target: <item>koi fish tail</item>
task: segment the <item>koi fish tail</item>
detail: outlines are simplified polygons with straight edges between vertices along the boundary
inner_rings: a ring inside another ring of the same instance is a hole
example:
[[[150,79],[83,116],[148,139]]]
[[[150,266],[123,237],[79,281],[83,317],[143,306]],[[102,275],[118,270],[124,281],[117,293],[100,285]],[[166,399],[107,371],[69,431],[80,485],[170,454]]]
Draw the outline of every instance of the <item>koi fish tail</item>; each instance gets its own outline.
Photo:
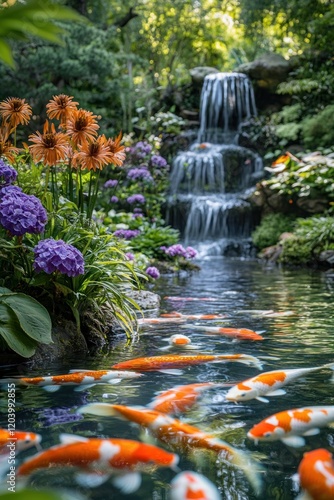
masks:
[[[250,483],[256,495],[259,496],[262,490],[262,481],[260,476],[261,470],[258,463],[251,459],[251,456],[247,453],[229,446],[223,446],[220,454],[220,458],[227,461],[243,471]]]
[[[121,417],[121,415],[116,411],[114,409],[111,404],[105,403],[91,403],[81,407],[78,409],[78,413],[82,414],[87,413],[100,416],[114,416]]]
[[[223,360],[224,358],[228,361],[233,361],[241,363],[248,365],[252,365],[261,370],[262,370],[263,366],[262,362],[257,358],[253,356],[244,354],[238,354],[236,355],[235,355],[228,356],[224,355],[218,357]]]

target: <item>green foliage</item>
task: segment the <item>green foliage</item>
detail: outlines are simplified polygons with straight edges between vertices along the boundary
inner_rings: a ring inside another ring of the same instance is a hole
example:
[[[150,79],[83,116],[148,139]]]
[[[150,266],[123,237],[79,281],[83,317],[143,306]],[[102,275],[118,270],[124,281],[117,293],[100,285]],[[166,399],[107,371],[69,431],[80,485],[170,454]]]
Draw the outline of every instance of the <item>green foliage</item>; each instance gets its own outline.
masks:
[[[135,252],[141,252],[151,258],[162,258],[166,257],[164,253],[159,247],[165,246],[169,246],[173,245],[177,243],[179,238],[179,232],[176,230],[168,226],[162,227],[148,227],[140,235],[136,237],[131,240],[131,246]]]
[[[334,105],[327,106],[315,116],[305,119],[301,124],[304,142],[307,147],[313,147],[316,143],[318,147],[326,147],[334,145]]]
[[[254,244],[259,250],[274,245],[278,242],[280,235],[284,232],[290,232],[293,227],[293,222],[292,218],[279,213],[272,213],[274,214],[269,214],[263,217],[260,224],[253,232],[251,236]]]
[[[280,258],[280,263],[298,265],[312,264],[323,250],[334,249],[334,217],[328,217],[318,216],[305,219],[297,219],[294,232],[294,237],[284,240],[282,252]]]
[[[51,333],[51,320],[48,311],[37,301],[31,297],[22,293],[16,293],[6,288],[0,288],[0,335],[7,345],[15,352],[24,357],[29,357],[33,355],[37,347],[38,343],[48,344],[52,342]]]

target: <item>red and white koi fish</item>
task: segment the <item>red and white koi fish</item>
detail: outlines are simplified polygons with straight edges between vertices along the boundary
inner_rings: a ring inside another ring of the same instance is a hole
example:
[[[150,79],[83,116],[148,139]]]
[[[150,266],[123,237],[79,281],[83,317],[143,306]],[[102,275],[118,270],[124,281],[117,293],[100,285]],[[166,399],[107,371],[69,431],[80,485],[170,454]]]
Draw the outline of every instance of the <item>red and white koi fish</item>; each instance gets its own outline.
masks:
[[[276,396],[285,394],[286,392],[282,387],[298,378],[323,369],[329,369],[334,370],[334,363],[329,363],[318,367],[281,370],[277,370],[263,373],[239,383],[229,390],[226,395],[226,399],[230,401],[245,401],[255,399],[267,403],[270,401],[262,396]]]
[[[227,315],[217,314],[193,314],[195,315],[188,314],[184,314],[174,311],[172,311],[174,312],[161,314],[162,319],[163,318],[177,318],[185,320],[211,320],[222,319],[227,317]]]
[[[254,340],[252,341],[265,340],[260,334],[249,329],[241,328],[212,327],[202,326],[196,325],[186,324],[181,326],[181,328],[189,328],[202,331],[206,333],[211,333],[215,335],[224,335],[235,338],[239,340]]]
[[[204,476],[192,471],[184,471],[175,476],[171,483],[170,496],[170,500],[221,500],[221,494],[215,485]]]
[[[183,347],[190,344],[191,343],[191,339],[188,337],[184,335],[180,334],[173,334],[168,340],[171,345],[176,346],[181,346]]]
[[[99,370],[71,370],[69,374],[51,376],[29,377],[6,379],[0,380],[0,384],[3,383],[13,382],[28,386],[38,386],[49,392],[54,392],[58,390],[63,386],[76,386],[75,391],[82,391],[97,384],[117,384],[123,379],[135,378],[142,376],[142,374],[131,371]]]
[[[17,478],[21,479],[28,476],[37,470],[54,466],[73,466],[81,469],[81,473],[77,474],[76,478],[79,484],[91,487],[98,486],[107,480],[111,474],[117,474],[113,482],[118,487],[125,493],[130,493],[138,489],[141,483],[141,476],[137,469],[147,465],[151,471],[152,466],[159,467],[175,467],[178,462],[179,457],[156,446],[142,443],[134,440],[112,438],[108,439],[94,438],[88,438],[64,434],[60,436],[61,443],[43,451],[25,461],[17,470]]]
[[[178,301],[208,301],[212,302],[220,300],[218,298],[206,297],[187,297],[169,296],[165,296],[164,298],[165,300]]]
[[[259,359],[250,355],[242,354],[207,355],[203,354],[197,355],[166,355],[156,356],[137,358],[115,364],[110,368],[124,370],[149,371],[161,371],[173,374],[180,374],[181,372],[174,369],[178,368],[212,362],[231,362],[233,361],[255,366],[261,369],[262,365]]]
[[[78,413],[87,413],[102,416],[114,416],[125,419],[138,424],[147,429],[153,436],[175,449],[187,450],[195,448],[210,450],[217,453],[221,453],[233,464],[243,469],[256,492],[260,490],[261,485],[257,468],[257,464],[250,461],[248,454],[236,449],[227,443],[195,427],[189,425],[160,412],[147,409],[141,409],[119,405],[114,405],[106,403],[91,403],[80,408]]]
[[[307,407],[289,410],[280,412],[268,417],[257,424],[248,432],[247,436],[255,441],[273,441],[280,440],[289,446],[298,447],[305,445],[305,439],[301,436],[310,436],[318,434],[320,432],[319,428],[325,426],[334,421],[334,406],[316,406],[314,407]]]
[[[298,470],[299,484],[307,495],[300,496],[305,499],[308,498],[311,500],[333,500],[334,496],[334,462],[332,453],[325,449],[319,448],[305,453],[299,465]]]
[[[20,451],[27,449],[33,446],[40,449],[40,443],[42,439],[41,435],[31,432],[20,431],[16,430],[14,431],[10,431],[6,429],[0,429],[0,451],[6,450],[8,443],[15,443],[15,451],[19,452]]]
[[[199,383],[184,385],[178,385],[166,391],[164,391],[157,395],[148,406],[149,408],[162,413],[181,413],[191,408],[195,404],[197,400],[204,391],[212,388],[225,386],[222,384],[210,382],[205,383]]]
[[[177,323],[181,323],[185,321],[184,319],[177,317],[170,317],[172,318],[166,317],[156,317],[152,318],[139,318],[137,321],[138,325],[155,325],[162,324]]]

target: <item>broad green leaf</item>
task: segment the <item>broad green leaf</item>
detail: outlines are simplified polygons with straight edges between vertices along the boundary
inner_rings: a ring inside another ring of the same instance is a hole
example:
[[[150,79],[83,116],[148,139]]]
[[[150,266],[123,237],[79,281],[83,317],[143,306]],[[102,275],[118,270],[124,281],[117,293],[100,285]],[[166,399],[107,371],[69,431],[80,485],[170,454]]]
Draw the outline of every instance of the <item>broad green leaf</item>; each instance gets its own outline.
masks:
[[[47,344],[52,342],[51,332],[52,326],[51,320],[48,312],[45,307],[41,305],[38,301],[27,295],[19,293],[12,295],[8,295],[1,298],[2,302],[9,306],[15,314],[23,331],[31,338],[39,342],[45,343]]]
[[[6,64],[12,67],[14,67],[14,60],[12,54],[11,49],[7,43],[3,40],[0,39],[0,60],[1,60]]]
[[[23,357],[27,358],[32,356],[35,352],[37,346],[36,342],[27,336],[20,326],[18,319],[10,308],[10,307],[4,304],[0,304],[0,334],[10,348],[15,352]]]
[[[0,287],[0,295],[6,294],[5,295],[11,294],[15,294],[15,292],[13,292],[9,289],[5,287]]]

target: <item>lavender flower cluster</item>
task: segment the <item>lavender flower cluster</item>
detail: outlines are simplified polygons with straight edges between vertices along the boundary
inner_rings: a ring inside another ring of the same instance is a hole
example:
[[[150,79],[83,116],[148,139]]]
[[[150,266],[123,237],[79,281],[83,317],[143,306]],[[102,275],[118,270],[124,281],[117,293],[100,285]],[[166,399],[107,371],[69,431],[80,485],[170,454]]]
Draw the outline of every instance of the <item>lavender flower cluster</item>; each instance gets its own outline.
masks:
[[[127,202],[130,204],[138,203],[142,203],[142,204],[146,202],[146,200],[144,196],[140,194],[136,194],[132,195],[127,198]]]
[[[158,168],[164,168],[167,166],[167,162],[166,159],[159,155],[153,155],[151,158],[151,163],[153,167]]]
[[[43,232],[47,219],[47,213],[40,201],[36,196],[24,194],[19,186],[11,186],[2,187],[0,194],[0,223],[11,235],[22,236],[27,233],[39,233]]]
[[[169,247],[167,247],[163,246],[159,248],[166,253],[165,254],[171,257],[181,256],[182,257],[189,259],[195,258],[197,254],[197,252],[193,247],[189,246],[185,248],[180,244],[176,244]]]
[[[1,158],[0,160],[0,185],[5,186],[12,184],[16,179],[17,177],[17,171],[9,165],[5,163]]]
[[[118,229],[113,233],[115,237],[122,238],[129,240],[139,235],[140,234],[140,230],[136,229],[135,230],[127,229]]]
[[[106,189],[116,187],[118,184],[118,180],[114,179],[110,179],[106,181],[103,187]]]
[[[132,153],[136,154],[137,157],[142,158],[151,153],[152,149],[152,146],[147,143],[148,142],[139,141],[131,148],[130,149],[130,153]]]
[[[160,277],[160,273],[159,271],[156,267],[152,266],[146,269],[146,274],[154,279],[156,279]]]
[[[153,177],[151,175],[149,171],[146,167],[142,167],[138,168],[133,168],[129,170],[127,174],[127,178],[131,180],[142,180],[147,182],[151,182],[153,181]]]
[[[50,239],[41,240],[34,249],[35,259],[33,266],[37,273],[43,271],[50,275],[54,272],[59,272],[70,277],[75,277],[84,273],[84,259],[82,253],[75,247],[66,243],[62,240],[56,240],[49,238]]]

